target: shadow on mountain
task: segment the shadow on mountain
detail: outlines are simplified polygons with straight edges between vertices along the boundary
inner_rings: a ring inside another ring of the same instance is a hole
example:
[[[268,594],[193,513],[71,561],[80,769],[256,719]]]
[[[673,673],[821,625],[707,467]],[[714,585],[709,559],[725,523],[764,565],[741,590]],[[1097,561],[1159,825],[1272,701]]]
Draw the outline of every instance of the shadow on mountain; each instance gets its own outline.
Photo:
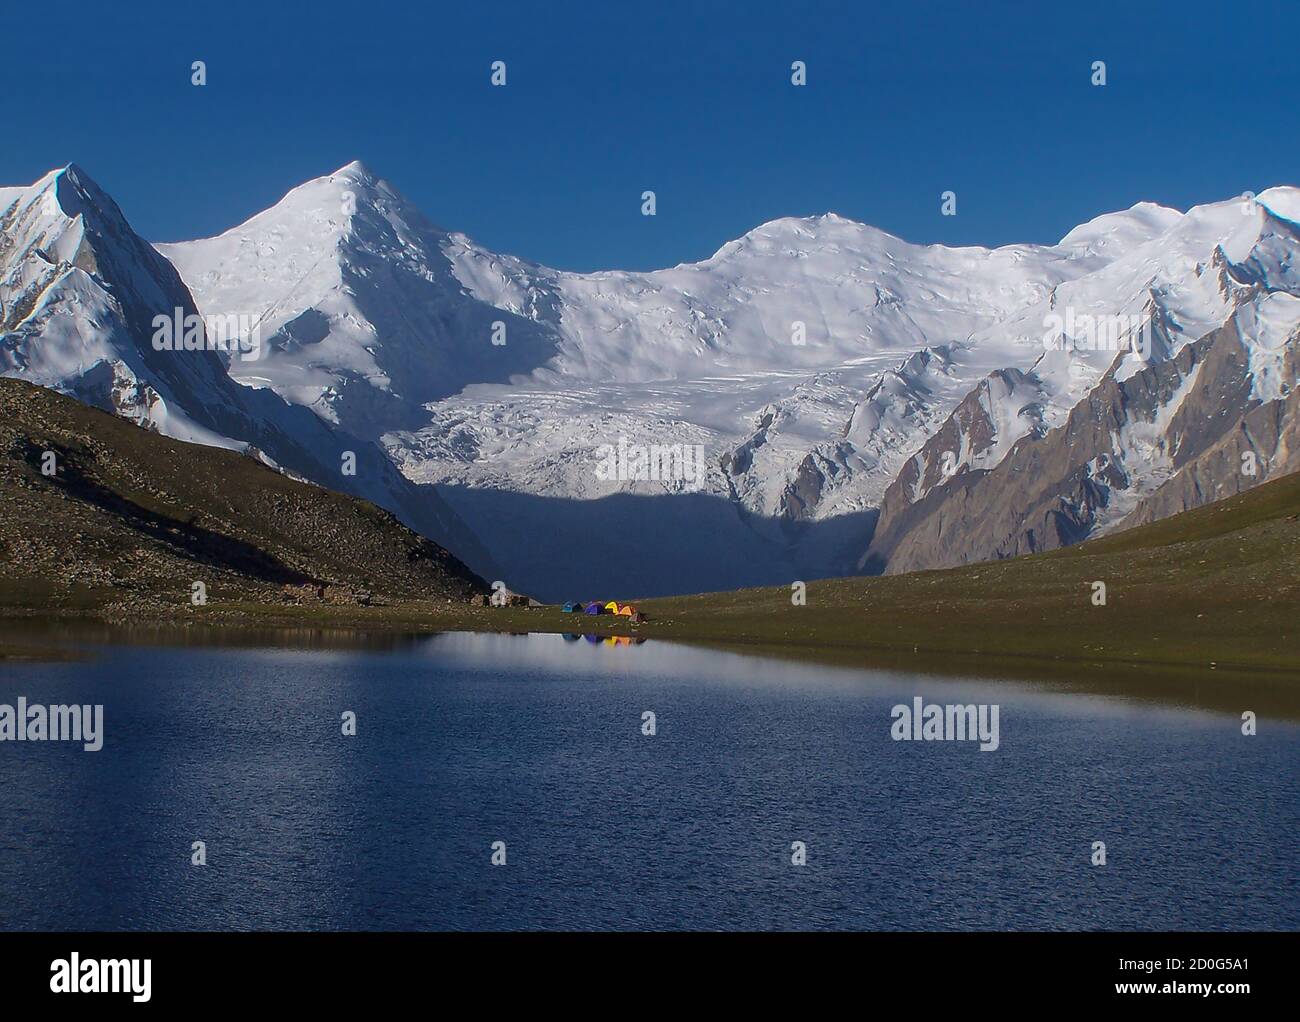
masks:
[[[654,496],[621,493],[588,501],[440,484],[439,493],[490,547],[497,562],[509,566],[504,580],[510,587],[549,602],[596,598],[640,598],[771,585],[853,574],[853,564],[869,543],[877,514],[875,510],[845,515],[819,522],[795,523],[748,514],[726,499],[701,493]]]

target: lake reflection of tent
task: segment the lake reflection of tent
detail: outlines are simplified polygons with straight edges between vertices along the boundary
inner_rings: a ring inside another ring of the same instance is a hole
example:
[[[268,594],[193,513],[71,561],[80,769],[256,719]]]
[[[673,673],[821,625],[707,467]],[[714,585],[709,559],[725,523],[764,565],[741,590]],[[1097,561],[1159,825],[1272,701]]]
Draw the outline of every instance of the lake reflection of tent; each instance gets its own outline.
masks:
[[[580,640],[581,636],[573,633],[562,633],[563,640],[567,642],[576,642]]]
[[[579,613],[583,612],[584,606],[580,601],[570,601],[572,602],[567,602],[563,605],[562,612],[567,613]]]
[[[601,604],[597,602],[591,602],[586,605],[584,612],[589,615],[598,615],[604,612]]]
[[[597,635],[587,634],[584,637],[588,643],[598,644],[602,641],[602,637]]]

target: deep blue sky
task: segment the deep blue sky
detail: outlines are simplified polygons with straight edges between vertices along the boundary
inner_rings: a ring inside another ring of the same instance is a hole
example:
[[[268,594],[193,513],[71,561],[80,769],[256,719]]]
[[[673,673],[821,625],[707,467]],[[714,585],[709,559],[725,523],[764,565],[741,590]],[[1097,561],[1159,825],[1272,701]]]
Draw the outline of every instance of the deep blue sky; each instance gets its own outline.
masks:
[[[700,258],[766,219],[834,211],[917,241],[955,244],[1054,241],[1076,223],[1145,198],[1180,207],[1300,179],[1298,4],[1183,0],[1177,3],[815,2],[675,3],[341,2],[94,2],[70,0],[44,6],[5,4],[1,9],[0,184],[27,183],[54,166],[77,161],[116,198],[138,231],[155,241],[217,234],[277,200],[289,187],[360,157],[419,205],[431,219],[498,249],[567,269],[652,268]],[[792,87],[789,68],[795,58],[808,62],[809,85]],[[658,192],[659,216],[640,216],[642,190]],[[507,61],[508,86],[489,86],[489,64]],[[958,216],[940,216],[940,192],[958,194]],[[1106,60],[1109,84],[1094,89],[1089,65]],[[208,85],[190,85],[190,63],[207,61]]]

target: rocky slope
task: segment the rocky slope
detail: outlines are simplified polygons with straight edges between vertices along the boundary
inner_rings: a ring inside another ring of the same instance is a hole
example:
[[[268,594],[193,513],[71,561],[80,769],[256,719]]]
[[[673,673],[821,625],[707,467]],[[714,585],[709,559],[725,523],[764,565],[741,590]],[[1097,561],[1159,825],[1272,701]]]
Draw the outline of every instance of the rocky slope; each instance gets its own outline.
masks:
[[[448,552],[403,526],[391,513],[363,500],[294,480],[251,457],[216,448],[175,441],[46,389],[15,380],[0,379],[0,484],[6,496],[0,506],[0,605],[13,610],[96,610],[104,614],[146,615],[163,624],[184,621],[192,608],[193,583],[203,582],[209,606],[245,601],[266,604],[366,604],[415,599],[464,602],[488,586]]]
[[[979,393],[972,394],[926,445],[885,495],[878,525],[861,568],[895,573],[1003,558],[1062,547],[1092,536],[1155,520],[1223,498],[1300,469],[1298,400],[1300,298],[1278,291],[1253,295],[1223,326],[1182,347],[1171,357],[1125,376],[1120,357],[1059,427],[1027,434],[993,468],[972,470],[947,454],[964,442],[985,443]]]

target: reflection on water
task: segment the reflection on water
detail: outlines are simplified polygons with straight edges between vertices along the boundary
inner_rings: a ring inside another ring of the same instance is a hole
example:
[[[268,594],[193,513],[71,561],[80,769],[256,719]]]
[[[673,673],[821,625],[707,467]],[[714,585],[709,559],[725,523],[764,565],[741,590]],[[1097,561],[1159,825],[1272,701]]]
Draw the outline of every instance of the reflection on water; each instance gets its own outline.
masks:
[[[8,639],[27,647],[41,643],[55,647],[108,645],[355,650],[388,651],[414,648],[428,643],[443,633],[368,630],[340,627],[225,627],[206,625],[182,626],[133,623],[114,625],[96,621],[34,619],[20,623],[0,621],[0,642]],[[641,645],[648,641],[645,637],[606,636],[562,632],[563,641],[620,646]],[[514,632],[503,635],[525,638],[536,633]]]
[[[648,640],[643,637],[611,636],[601,636],[590,634],[581,635],[573,633],[562,633],[561,636],[564,642],[578,642],[584,640],[590,644],[602,644],[614,646],[623,646],[642,645]]]
[[[938,678],[968,677],[1017,686],[1029,683],[1037,690],[1108,697],[1238,716],[1246,711],[1300,723],[1300,680],[1284,672],[1237,672],[1217,669],[1138,664],[1108,665],[1094,663],[1038,662],[1004,664],[986,657],[941,657],[874,654],[870,668],[855,651],[792,646],[688,644],[698,649],[733,653],[807,666],[810,660],[825,667],[843,667],[863,673],[893,672]],[[239,628],[161,625],[112,625],[77,620],[57,621],[36,619],[19,622],[0,620],[0,641],[32,648],[83,648],[108,645],[394,652],[427,648],[436,643],[445,649],[452,633],[378,631],[347,628]],[[620,647],[651,643],[661,658],[667,648],[687,645],[643,638],[571,632],[561,633],[498,633],[496,638],[528,639]]]
[[[415,646],[429,640],[430,634],[334,627],[225,627],[199,624],[183,626],[145,623],[111,624],[89,620],[56,620],[36,618],[22,621],[0,621],[0,641],[10,640],[27,645],[41,643],[52,645],[110,645],[252,648],[317,649],[391,651]]]
[[[441,635],[397,641],[389,649],[110,645],[89,662],[0,665],[0,702],[103,703],[105,747],[95,754],[57,743],[0,743],[0,928],[571,929],[575,928],[1140,929],[1300,929],[1294,886],[1300,806],[1294,771],[1300,727],[1262,715],[1257,736],[1242,736],[1239,716],[980,678],[941,679],[909,672],[837,669],[658,642],[640,644],[573,635]],[[963,742],[900,742],[890,738],[891,708],[917,698],[1000,706],[1000,744],[990,753]],[[193,841],[207,842],[208,866],[190,865]],[[1092,842],[1106,841],[1108,865],[1091,866]],[[507,866],[489,864],[494,841],[507,843]],[[791,864],[794,841],[807,845],[807,866]],[[341,734],[343,713],[356,713],[357,735]]]

